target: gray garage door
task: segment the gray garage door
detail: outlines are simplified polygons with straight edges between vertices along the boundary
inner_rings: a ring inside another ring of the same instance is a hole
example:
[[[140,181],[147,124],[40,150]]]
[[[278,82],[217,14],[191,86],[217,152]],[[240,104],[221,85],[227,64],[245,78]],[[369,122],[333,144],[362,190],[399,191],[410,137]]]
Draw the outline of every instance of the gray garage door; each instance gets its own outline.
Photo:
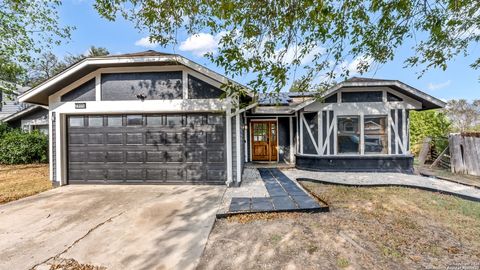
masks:
[[[127,184],[134,183],[184,184],[224,184],[226,176],[225,167],[225,139],[224,116],[219,114],[138,114],[136,115],[106,115],[72,116],[67,117],[68,127],[68,178],[70,184],[89,183]]]

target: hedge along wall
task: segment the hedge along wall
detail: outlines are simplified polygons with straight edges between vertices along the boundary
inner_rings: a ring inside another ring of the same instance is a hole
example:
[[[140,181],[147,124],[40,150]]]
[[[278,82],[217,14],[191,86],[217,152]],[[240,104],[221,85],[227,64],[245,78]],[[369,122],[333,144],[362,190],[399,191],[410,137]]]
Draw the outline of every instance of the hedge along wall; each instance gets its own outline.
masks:
[[[0,164],[16,164],[39,163],[44,163],[48,162],[48,136],[38,131],[34,131],[30,133],[15,129],[10,129],[3,124],[0,124]]]

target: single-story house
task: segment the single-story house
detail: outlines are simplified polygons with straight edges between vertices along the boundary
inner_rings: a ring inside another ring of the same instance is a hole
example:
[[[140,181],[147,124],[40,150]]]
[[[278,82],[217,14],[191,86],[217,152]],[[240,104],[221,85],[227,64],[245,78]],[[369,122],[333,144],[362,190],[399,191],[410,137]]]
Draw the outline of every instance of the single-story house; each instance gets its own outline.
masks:
[[[276,95],[254,95],[247,90],[245,95],[224,97],[223,84],[231,83],[239,87],[243,86],[209,69],[179,55],[148,51],[137,53],[84,59],[22,95],[20,101],[49,107],[50,165],[51,180],[57,185],[98,183],[113,184],[218,184],[237,185],[241,183],[243,166],[247,162],[286,162],[303,169],[326,171],[382,171],[411,172],[413,159],[409,151],[409,111],[442,108],[445,103],[400,81],[353,78],[336,85],[319,97],[314,93],[283,93]]]
[[[19,102],[18,100],[18,96],[29,89],[28,87],[24,87],[19,85],[15,85],[15,90],[10,93],[6,93],[2,91],[0,91],[0,121],[21,110],[26,109],[27,105]],[[5,86],[6,86],[7,83],[3,81],[0,81],[0,85]]]
[[[36,130],[38,130],[44,134],[48,134],[49,126],[48,120],[48,116],[49,112],[48,107],[36,105],[32,105],[25,108],[10,115],[1,120],[3,122],[14,128],[18,128],[24,131],[30,132]]]

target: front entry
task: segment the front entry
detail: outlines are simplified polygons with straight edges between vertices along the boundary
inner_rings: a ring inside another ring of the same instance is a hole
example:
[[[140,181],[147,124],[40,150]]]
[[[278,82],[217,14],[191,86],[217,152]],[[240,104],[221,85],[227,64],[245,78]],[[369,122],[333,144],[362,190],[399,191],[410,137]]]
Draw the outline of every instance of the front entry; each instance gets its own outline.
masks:
[[[251,134],[252,156],[252,161],[277,161],[277,147],[278,143],[277,136],[277,123],[274,121],[255,121],[251,123]]]

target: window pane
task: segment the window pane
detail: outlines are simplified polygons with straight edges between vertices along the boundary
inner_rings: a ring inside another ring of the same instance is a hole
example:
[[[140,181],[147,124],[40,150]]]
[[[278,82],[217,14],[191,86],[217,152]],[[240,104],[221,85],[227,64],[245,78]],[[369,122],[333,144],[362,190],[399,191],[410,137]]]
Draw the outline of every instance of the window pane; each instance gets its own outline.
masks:
[[[167,125],[170,126],[182,126],[183,124],[183,117],[179,115],[168,115],[167,118]]]
[[[350,116],[348,117],[338,117],[338,133],[337,137],[338,149],[338,153],[343,153],[358,154],[359,152],[360,139],[359,132],[359,116]]]
[[[127,115],[127,125],[129,126],[138,125],[142,125],[143,123],[142,119],[142,115]]]
[[[342,102],[348,103],[357,102],[382,102],[382,100],[383,92],[379,91],[366,91],[362,92],[342,92],[341,95]]]
[[[387,125],[387,118],[384,116],[377,117],[379,116],[372,117],[374,116],[365,116],[364,119],[364,133],[365,149],[365,153],[376,153],[387,154],[388,152],[387,131],[386,129]]]
[[[69,126],[74,127],[80,127],[84,126],[84,117],[82,116],[70,116],[69,119]]]
[[[116,127],[118,126],[122,126],[122,116],[108,116],[107,121],[108,122],[107,125],[109,126]]]
[[[162,116],[149,115],[148,117],[147,115],[147,125],[150,126],[161,126],[163,125]]]
[[[88,125],[91,127],[96,127],[103,126],[103,117],[101,116],[89,116],[88,119]]]

